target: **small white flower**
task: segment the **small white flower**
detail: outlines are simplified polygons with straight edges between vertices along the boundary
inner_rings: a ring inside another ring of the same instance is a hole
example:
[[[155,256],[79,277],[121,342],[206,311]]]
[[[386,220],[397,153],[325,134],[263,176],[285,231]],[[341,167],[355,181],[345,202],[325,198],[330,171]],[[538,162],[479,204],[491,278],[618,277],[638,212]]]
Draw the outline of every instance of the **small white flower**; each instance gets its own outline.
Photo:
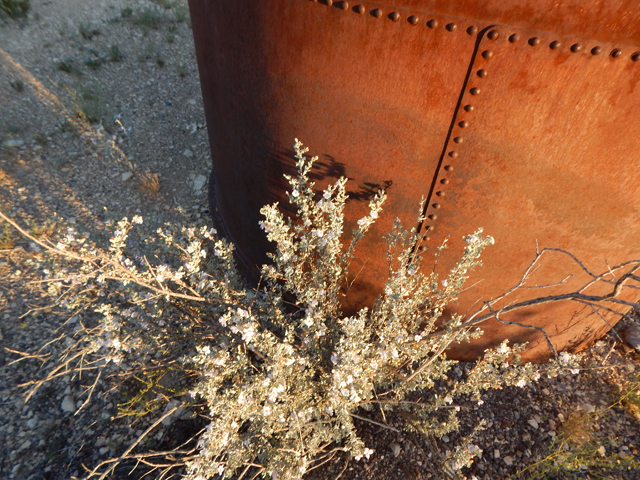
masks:
[[[526,385],[526,381],[524,379],[520,379],[517,383],[516,385],[521,388],[525,387]]]
[[[204,353],[205,355],[209,355],[211,354],[211,350],[209,346],[208,345],[201,348],[203,354]]]
[[[443,286],[444,287],[446,288],[448,284],[448,281],[446,280],[442,280],[442,282],[441,282]]]
[[[580,372],[580,370],[578,369],[570,369],[570,372],[575,375],[579,374]]]
[[[444,398],[444,401],[449,404],[451,404],[453,401],[452,397],[448,396]]]
[[[293,190],[291,195],[294,197],[298,197],[300,195],[298,191],[299,190]]]
[[[358,455],[355,457],[356,461],[359,461],[363,456],[368,460],[374,452],[374,450],[369,448],[365,448],[363,454],[359,455]]]
[[[143,219],[142,217],[138,215],[134,215],[134,216],[132,219],[132,223],[138,224],[142,224],[143,223]]]

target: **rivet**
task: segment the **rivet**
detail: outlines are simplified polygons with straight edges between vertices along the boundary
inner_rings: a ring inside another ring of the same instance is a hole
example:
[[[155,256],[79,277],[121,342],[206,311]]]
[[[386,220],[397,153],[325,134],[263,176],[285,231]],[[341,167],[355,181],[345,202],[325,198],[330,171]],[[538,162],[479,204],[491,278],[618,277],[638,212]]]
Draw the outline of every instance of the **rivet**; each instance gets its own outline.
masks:
[[[421,245],[421,246],[418,247],[418,250],[421,251],[425,251],[426,249],[426,247]]]
[[[495,30],[493,30],[489,32],[488,35],[487,35],[490,40],[496,40],[499,36],[499,32]]]
[[[459,144],[464,142],[462,137],[455,137],[454,140],[454,142]]]
[[[516,33],[513,34],[509,36],[509,41],[512,43],[514,43],[518,41],[520,37],[518,37],[520,36]]]
[[[324,3],[328,6],[332,6],[333,2],[333,0],[324,0]]]
[[[596,55],[600,54],[602,50],[600,46],[595,46],[597,47],[593,47],[590,52],[592,55]]]
[[[376,18],[381,18],[381,17],[383,13],[381,9],[376,8],[376,9],[371,10],[371,15]]]
[[[458,124],[460,128],[465,128],[469,125],[467,121],[460,121]]]
[[[457,29],[457,25],[454,23],[448,23],[445,28],[450,32],[452,32],[456,30]]]
[[[445,192],[443,191],[437,191],[436,194],[437,196],[441,197],[445,196]]]
[[[353,9],[353,11],[359,14],[364,14],[366,9],[365,8],[363,5],[356,5]]]
[[[432,206],[434,209],[438,209],[442,207],[441,206],[439,203],[436,203],[432,204]]]
[[[438,26],[438,22],[436,19],[432,19],[428,21],[427,22],[426,24],[429,28],[434,29]]]
[[[428,219],[433,220],[437,219],[437,215],[433,214],[429,215],[428,214]]]
[[[610,55],[612,58],[616,58],[620,56],[622,53],[623,52],[619,49],[613,49]]]
[[[482,57],[486,59],[490,59],[493,55],[492,51],[488,50],[486,50],[482,52]]]
[[[454,151],[450,151],[448,154],[451,158],[455,158],[458,157],[458,152]]]
[[[447,179],[443,179],[439,181],[441,182],[440,183],[445,185],[449,183],[449,180]]]
[[[337,2],[336,6],[341,9],[343,10],[347,10],[349,5],[347,1],[339,1],[341,2]]]
[[[400,14],[397,12],[393,12],[389,14],[388,18],[395,22],[399,21],[400,18]]]
[[[560,47],[561,45],[561,44],[558,40],[551,42],[549,46],[552,49],[556,49]]]
[[[467,34],[471,35],[475,35],[477,32],[477,27],[472,25],[473,26],[469,26],[466,30]]]
[[[640,60],[640,52],[636,52],[631,55],[631,60],[635,62],[638,62],[636,61]]]
[[[426,231],[434,231],[435,229],[435,227],[431,225],[427,226],[425,228]]]
[[[470,112],[474,110],[474,106],[469,104],[463,107],[466,112]]]
[[[415,25],[418,23],[419,19],[417,16],[413,15],[412,15],[407,19],[410,24]]]
[[[451,165],[446,165],[444,168],[444,170],[449,171],[453,171],[454,169],[455,168]]]
[[[487,71],[483,69],[477,71],[477,76],[481,78],[485,78],[487,75]]]
[[[540,42],[539,38],[535,37],[533,37],[528,40],[529,45],[534,46],[538,45]]]
[[[577,44],[573,44],[570,48],[571,52],[575,53],[581,50],[582,48],[582,46],[580,44],[576,43]]]
[[[469,91],[471,95],[478,95],[480,93],[480,89],[476,87],[472,88]]]

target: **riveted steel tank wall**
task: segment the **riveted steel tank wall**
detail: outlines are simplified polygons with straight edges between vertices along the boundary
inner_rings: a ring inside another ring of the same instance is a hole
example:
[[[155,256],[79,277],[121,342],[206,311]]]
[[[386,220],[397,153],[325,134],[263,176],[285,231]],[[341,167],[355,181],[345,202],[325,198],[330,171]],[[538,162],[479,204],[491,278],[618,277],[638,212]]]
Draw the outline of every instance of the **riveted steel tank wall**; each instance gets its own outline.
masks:
[[[369,198],[381,187],[390,195],[379,223],[359,248],[351,268],[355,281],[347,296],[348,310],[372,303],[388,273],[382,236],[398,216],[406,226],[415,225],[419,200],[426,197],[426,221],[417,226],[423,236],[424,268],[433,268],[428,253],[448,237],[451,255],[439,262],[436,269],[446,275],[462,248],[462,237],[481,225],[497,244],[485,251],[483,266],[469,278],[470,288],[451,311],[463,313],[515,285],[539,247],[567,248],[596,272],[628,259],[640,257],[639,233],[640,122],[636,119],[640,104],[636,85],[640,77],[640,16],[633,2],[562,2],[436,1],[402,0],[391,6],[377,3],[297,0],[189,0],[214,166],[212,179],[214,203],[246,269],[256,273],[269,247],[258,227],[260,206],[276,201],[286,206],[284,173],[294,173],[291,145],[297,136],[320,157],[314,179],[320,188],[342,176],[348,176],[351,200],[346,211],[346,232],[365,213]],[[450,356],[472,358],[504,338],[530,342],[526,358],[541,359],[549,352],[541,332],[512,324],[529,324],[544,328],[557,348],[580,348],[602,335],[618,317],[571,301],[549,305],[536,305],[504,316],[512,325],[491,321],[481,325],[486,334],[476,342],[451,349]],[[518,300],[567,292],[585,280],[585,272],[559,253],[532,275],[527,286],[558,284],[544,289],[519,290]]]

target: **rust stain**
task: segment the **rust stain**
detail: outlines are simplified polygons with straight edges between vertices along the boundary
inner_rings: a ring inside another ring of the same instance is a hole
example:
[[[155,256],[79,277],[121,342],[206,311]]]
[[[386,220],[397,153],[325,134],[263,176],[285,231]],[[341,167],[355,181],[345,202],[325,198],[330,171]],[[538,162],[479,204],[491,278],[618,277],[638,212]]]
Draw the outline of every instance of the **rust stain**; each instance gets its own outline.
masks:
[[[640,196],[640,122],[636,119],[640,101],[635,91],[640,75],[640,11],[632,0],[503,1],[497,0],[398,0],[392,5],[334,2],[299,0],[189,0],[214,166],[212,199],[247,271],[255,273],[269,247],[258,228],[260,206],[279,200],[285,206],[283,173],[293,173],[292,138],[299,137],[322,158],[314,179],[320,188],[342,175],[352,178],[345,230],[349,230],[365,212],[368,198],[381,186],[388,186],[389,199],[380,221],[359,248],[351,270],[359,275],[347,298],[347,310],[369,305],[381,289],[387,270],[382,236],[398,216],[406,226],[414,224],[420,199],[428,197],[426,214],[434,217],[420,226],[432,248],[450,235],[453,253],[460,253],[462,237],[481,226],[498,241],[486,254],[485,265],[469,282],[481,281],[455,309],[464,314],[474,302],[491,299],[513,285],[532,257],[536,245],[569,249],[597,271],[606,269],[605,258],[612,264],[638,256]],[[608,329],[603,319],[579,305],[567,303],[528,309],[508,317],[548,329],[557,348],[582,348]],[[455,358],[472,358],[504,338],[531,342],[526,357],[539,360],[549,353],[543,337],[535,331],[492,322],[482,325],[486,333],[479,341],[449,351]],[[580,277],[574,266],[560,260],[539,270],[552,279],[572,273]],[[618,318],[606,313],[607,322],[614,324]]]

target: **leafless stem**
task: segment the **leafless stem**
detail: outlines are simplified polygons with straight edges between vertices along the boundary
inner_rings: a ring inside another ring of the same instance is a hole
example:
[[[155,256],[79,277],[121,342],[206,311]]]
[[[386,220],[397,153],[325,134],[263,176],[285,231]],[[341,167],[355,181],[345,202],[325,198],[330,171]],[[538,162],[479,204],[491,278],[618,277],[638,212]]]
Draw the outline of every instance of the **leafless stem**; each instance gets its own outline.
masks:
[[[349,414],[355,418],[381,427],[395,432],[400,433],[400,431],[399,430],[389,426],[373,420],[362,417],[353,413]]]

